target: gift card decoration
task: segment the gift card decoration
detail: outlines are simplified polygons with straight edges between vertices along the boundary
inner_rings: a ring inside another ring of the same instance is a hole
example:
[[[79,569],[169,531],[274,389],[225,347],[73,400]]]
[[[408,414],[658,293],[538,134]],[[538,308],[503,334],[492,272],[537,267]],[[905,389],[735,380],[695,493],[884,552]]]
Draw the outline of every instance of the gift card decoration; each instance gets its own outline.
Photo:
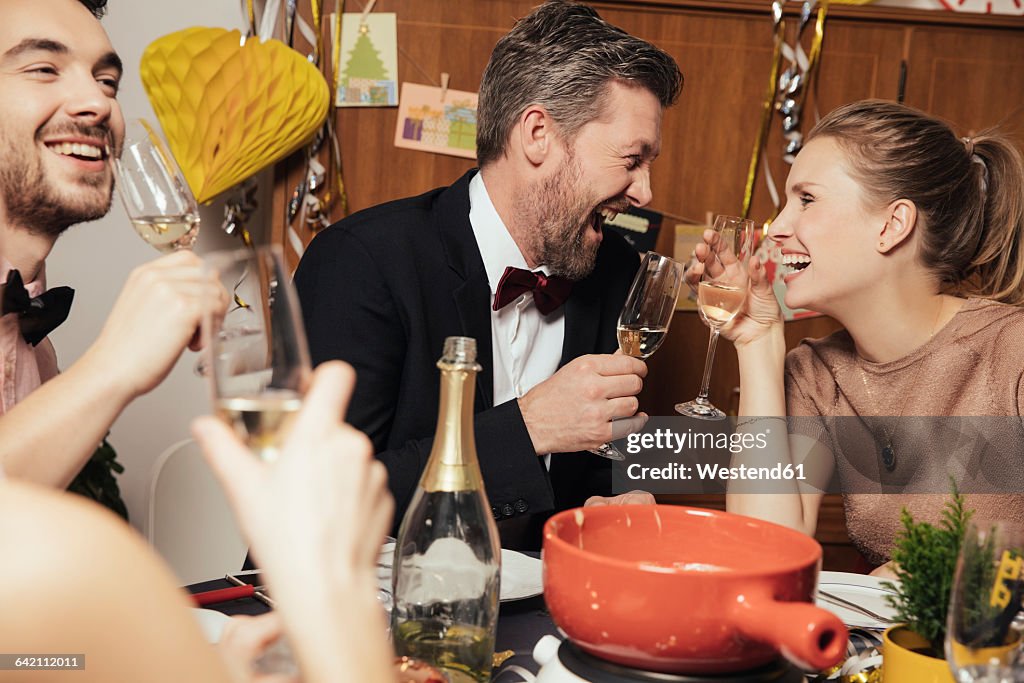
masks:
[[[693,258],[696,246],[703,241],[702,238],[703,232],[712,226],[695,224],[677,223],[675,227],[675,236],[673,252],[673,258],[688,268]],[[696,286],[683,288],[677,300],[677,310],[697,310]]]
[[[397,86],[397,44],[396,13],[343,13],[341,28],[341,61],[338,77],[336,103],[337,107],[384,106],[394,106],[398,105]]]
[[[472,159],[476,157],[475,146],[477,122],[477,93],[447,89],[411,83],[403,83],[394,146],[457,156]]]
[[[300,54],[278,40],[243,39],[238,30],[196,27],[165,35],[149,45],[142,56],[140,77],[173,153],[196,199],[203,203],[287,155],[307,142],[326,118],[330,99],[328,87],[321,73]]]

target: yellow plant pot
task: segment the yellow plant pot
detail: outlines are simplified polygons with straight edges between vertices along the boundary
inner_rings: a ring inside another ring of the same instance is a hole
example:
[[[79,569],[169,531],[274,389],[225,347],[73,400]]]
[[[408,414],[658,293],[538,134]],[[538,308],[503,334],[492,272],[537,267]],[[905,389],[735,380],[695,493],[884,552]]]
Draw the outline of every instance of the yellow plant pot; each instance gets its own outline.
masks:
[[[900,625],[887,629],[883,635],[883,680],[887,683],[955,683],[950,669],[945,659],[939,659],[914,652],[913,648],[926,648],[930,645],[927,640],[904,626]]]

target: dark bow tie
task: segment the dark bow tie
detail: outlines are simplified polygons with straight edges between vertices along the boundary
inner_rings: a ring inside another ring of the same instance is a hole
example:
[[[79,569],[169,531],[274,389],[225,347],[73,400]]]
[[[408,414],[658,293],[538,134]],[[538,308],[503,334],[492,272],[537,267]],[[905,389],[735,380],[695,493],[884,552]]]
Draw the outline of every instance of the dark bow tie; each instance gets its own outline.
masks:
[[[66,320],[73,300],[74,290],[65,286],[53,288],[34,298],[29,296],[18,270],[11,270],[0,298],[0,316],[12,313],[18,314],[20,331],[25,341],[35,346],[53,330]]]
[[[560,276],[547,276],[543,274],[509,266],[503,274],[496,288],[493,310],[497,311],[526,293],[532,291],[537,309],[544,315],[551,313],[564,303],[572,289],[572,282]]]

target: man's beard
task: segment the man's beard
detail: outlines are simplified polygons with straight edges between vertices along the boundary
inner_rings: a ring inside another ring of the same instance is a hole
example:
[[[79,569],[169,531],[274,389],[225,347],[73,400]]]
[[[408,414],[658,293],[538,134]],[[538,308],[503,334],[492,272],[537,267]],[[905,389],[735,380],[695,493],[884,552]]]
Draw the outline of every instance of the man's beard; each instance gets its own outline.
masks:
[[[112,197],[113,184],[109,174],[87,174],[74,181],[76,192],[62,192],[46,174],[38,152],[40,145],[35,146],[29,151],[21,150],[5,135],[0,135],[0,148],[6,151],[5,158],[0,158],[0,193],[7,223],[25,230],[32,234],[55,238],[72,225],[101,218],[109,211]],[[77,126],[67,132],[86,132]],[[101,136],[108,137],[105,126]],[[99,128],[89,128],[88,131],[96,132]]]
[[[521,200],[519,214],[533,218],[529,222],[533,227],[530,233],[531,251],[538,263],[545,265],[551,275],[559,275],[573,281],[581,280],[590,274],[593,269],[600,243],[589,240],[587,234],[591,229],[592,213],[598,204],[584,196],[582,185],[582,169],[571,153],[561,167],[553,176],[533,186]]]

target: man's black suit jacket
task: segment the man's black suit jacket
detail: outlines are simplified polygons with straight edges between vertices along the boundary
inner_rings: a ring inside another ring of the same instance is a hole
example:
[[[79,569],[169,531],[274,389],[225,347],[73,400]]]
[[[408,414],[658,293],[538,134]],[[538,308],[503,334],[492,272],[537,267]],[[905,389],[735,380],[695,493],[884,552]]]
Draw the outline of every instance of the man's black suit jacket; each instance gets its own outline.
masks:
[[[353,364],[358,380],[346,420],[370,436],[378,458],[386,464],[396,505],[396,524],[407,507],[429,455],[436,424],[439,395],[439,372],[436,366],[446,336],[460,335],[476,338],[480,365],[475,402],[475,435],[486,491],[500,527],[513,528],[501,520],[543,514],[581,504],[589,494],[610,495],[610,462],[588,453],[553,454],[550,473],[536,454],[515,399],[494,407],[492,397],[493,374],[489,284],[469,219],[468,184],[475,171],[470,171],[451,186],[364,210],[324,230],[310,244],[295,275],[314,365],[335,358]],[[592,275],[575,284],[565,309],[565,334],[560,366],[583,354],[613,352],[617,347],[615,332],[617,319],[638,264],[638,256],[618,234],[606,230]],[[523,543],[504,537],[505,548]]]

